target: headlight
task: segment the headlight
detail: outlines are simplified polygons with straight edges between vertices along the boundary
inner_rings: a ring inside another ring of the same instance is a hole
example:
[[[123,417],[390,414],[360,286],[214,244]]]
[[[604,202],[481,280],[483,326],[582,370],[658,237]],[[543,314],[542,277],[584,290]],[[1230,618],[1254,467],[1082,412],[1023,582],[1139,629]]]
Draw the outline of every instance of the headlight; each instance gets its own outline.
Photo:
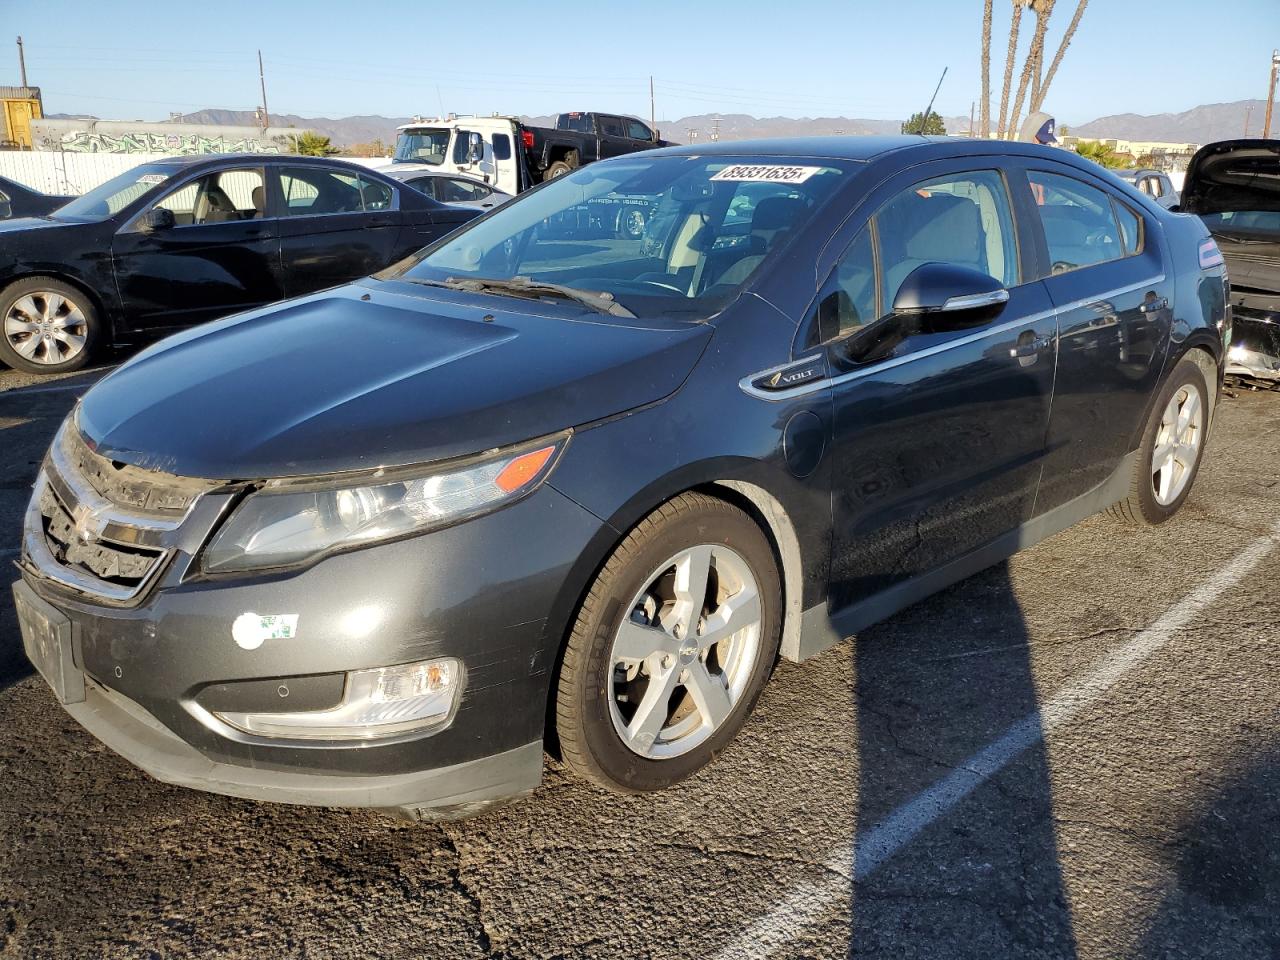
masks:
[[[243,502],[203,552],[203,570],[215,573],[298,565],[333,551],[436,529],[482,513],[531,492],[547,477],[567,439],[563,437],[432,472],[357,485],[316,488],[315,482],[272,481]]]
[[[213,716],[241,731],[260,736],[297,739],[368,740],[420,732],[443,725],[451,718],[462,683],[461,666],[456,659],[447,658],[348,673],[342,702],[331,709],[310,711],[266,713],[217,712]]]

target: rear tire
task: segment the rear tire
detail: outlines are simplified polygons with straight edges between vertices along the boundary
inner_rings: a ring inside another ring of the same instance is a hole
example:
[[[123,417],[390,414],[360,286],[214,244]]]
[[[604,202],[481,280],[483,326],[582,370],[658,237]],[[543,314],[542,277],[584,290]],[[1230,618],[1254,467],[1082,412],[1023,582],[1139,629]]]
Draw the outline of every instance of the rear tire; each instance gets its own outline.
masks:
[[[664,789],[692,775],[720,754],[744,725],[775,663],[780,637],[781,586],[771,544],[750,517],[721,499],[688,492],[663,505],[638,524],[609,557],[580,607],[564,656],[556,696],[556,726],[562,758],[573,772],[612,791],[628,793]]]
[[[80,369],[89,361],[98,337],[100,321],[94,305],[82,291],[68,284],[50,277],[29,277],[9,285],[0,294],[0,361],[15,369],[38,374],[64,373]]]
[[[573,168],[567,163],[563,161],[555,161],[548,166],[544,172],[543,177],[543,182],[557,178],[571,172]]]
[[[1173,516],[1182,506],[1190,492],[1202,460],[1209,424],[1209,390],[1200,367],[1190,357],[1184,357],[1178,363],[1158,395],[1150,413],[1131,479],[1129,497],[1107,509],[1109,514],[1125,523],[1148,526],[1161,524]]]

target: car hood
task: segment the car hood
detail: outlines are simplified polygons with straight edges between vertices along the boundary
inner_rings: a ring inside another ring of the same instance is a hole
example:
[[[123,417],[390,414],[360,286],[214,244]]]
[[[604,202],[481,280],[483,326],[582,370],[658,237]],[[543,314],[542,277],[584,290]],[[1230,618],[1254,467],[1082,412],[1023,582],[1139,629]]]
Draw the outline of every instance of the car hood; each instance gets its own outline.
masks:
[[[17,237],[7,237],[8,234],[14,234],[30,230],[65,229],[71,229],[84,226],[85,224],[73,221],[62,221],[39,217],[18,217],[0,221],[0,249],[16,241]]]
[[[593,421],[662,399],[680,386],[712,336],[711,326],[694,324],[651,325],[577,313],[578,308],[415,287],[402,282],[366,281],[219,321],[160,342],[100,381],[81,400],[78,423],[92,444],[107,458],[179,475],[230,480],[311,475],[435,461],[504,446]]]
[[[1236,139],[1209,144],[1198,150],[1188,165],[1180,198],[1180,210],[1202,215],[1248,210],[1263,211],[1280,211],[1280,140]]]

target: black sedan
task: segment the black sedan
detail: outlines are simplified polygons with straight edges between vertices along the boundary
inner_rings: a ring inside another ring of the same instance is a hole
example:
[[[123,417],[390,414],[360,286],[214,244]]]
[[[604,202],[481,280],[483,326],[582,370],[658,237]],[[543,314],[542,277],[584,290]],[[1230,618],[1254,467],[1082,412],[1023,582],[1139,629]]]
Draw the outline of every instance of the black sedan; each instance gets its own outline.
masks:
[[[741,729],[779,656],[800,661],[900,609],[1106,507],[1124,521],[1158,525],[1187,503],[1220,395],[1228,322],[1223,261],[1199,218],[1168,212],[1075,154],[1026,144],[905,137],[723,143],[639,153],[590,165],[531,191],[377,277],[179,334],[139,355],[90,389],[54,440],[27,511],[16,599],[27,651],[68,712],[110,747],[163,780],[242,797],[456,815],[537,786],[546,744],[577,774],[618,792],[668,788],[708,764]],[[601,237],[591,226],[594,205],[640,198],[657,210],[641,237]]]
[[[70,201],[73,197],[46,194],[4,177],[0,177],[0,221],[16,218],[45,216]]]
[[[294,156],[256,155],[172,157],[138,166],[43,217],[0,221],[0,316],[4,323],[0,362],[35,373],[64,372],[84,366],[96,346],[134,342],[239,311],[354,280],[388,266],[479,214],[475,211],[443,205],[380,174],[340,161]]]

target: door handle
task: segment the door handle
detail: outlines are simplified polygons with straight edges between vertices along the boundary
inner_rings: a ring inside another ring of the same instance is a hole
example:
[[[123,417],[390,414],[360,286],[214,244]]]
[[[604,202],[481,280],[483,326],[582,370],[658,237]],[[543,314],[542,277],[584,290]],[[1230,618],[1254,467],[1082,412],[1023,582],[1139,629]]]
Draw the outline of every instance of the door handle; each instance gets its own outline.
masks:
[[[1011,358],[1023,359],[1036,357],[1041,351],[1051,348],[1054,342],[1054,337],[1041,337],[1028,329],[1020,334],[1016,346],[1010,348],[1009,354]]]
[[[1167,298],[1161,297],[1156,299],[1145,301],[1140,305],[1140,312],[1144,313],[1154,313],[1166,309],[1168,305]]]

